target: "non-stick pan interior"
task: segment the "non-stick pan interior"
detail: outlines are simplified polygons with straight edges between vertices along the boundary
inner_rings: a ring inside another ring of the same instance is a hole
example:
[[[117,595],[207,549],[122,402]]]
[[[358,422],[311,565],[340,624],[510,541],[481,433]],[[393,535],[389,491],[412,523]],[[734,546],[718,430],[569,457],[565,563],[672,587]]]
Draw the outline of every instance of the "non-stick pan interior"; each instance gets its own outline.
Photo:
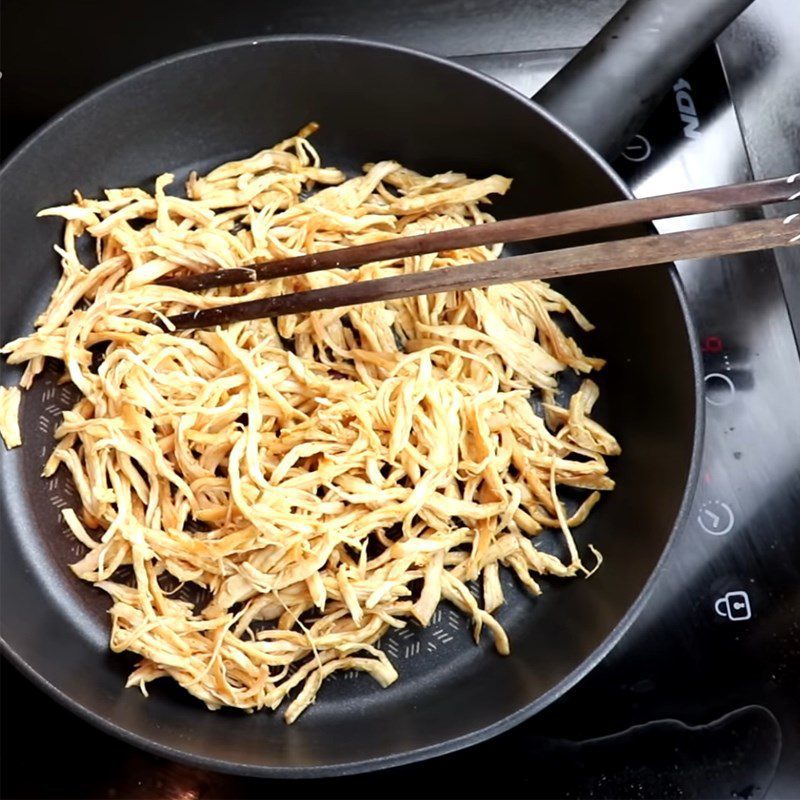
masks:
[[[154,686],[149,700],[123,686],[130,659],[107,652],[107,596],[77,581],[65,567],[79,552],[59,521],[59,506],[71,501],[66,478],[45,482],[39,476],[59,410],[70,402],[70,391],[46,375],[23,400],[23,448],[2,455],[2,634],[15,659],[86,715],[140,743],[221,769],[308,774],[380,767],[467,744],[534,712],[580,677],[612,643],[660,559],[684,499],[695,434],[695,370],[683,311],[668,268],[657,267],[571,280],[561,286],[598,327],[579,339],[589,353],[609,359],[601,375],[600,419],[619,437],[625,454],[612,465],[619,489],[605,498],[576,536],[584,552],[589,541],[602,551],[606,563],[591,579],[547,583],[543,596],[532,600],[507,583],[509,603],[499,614],[511,637],[512,657],[500,658],[486,640],[474,646],[463,618],[444,605],[429,631],[403,633],[385,644],[402,676],[392,688],[383,691],[366,676],[341,676],[324,687],[315,706],[290,728],[274,713],[210,712],[167,682]],[[2,341],[26,333],[57,282],[57,259],[51,248],[61,233],[58,221],[34,217],[41,207],[66,202],[74,188],[91,197],[106,187],[151,184],[154,176],[169,169],[179,175],[269,146],[314,119],[322,125],[315,142],[325,162],[356,171],[362,163],[392,157],[424,172],[456,169],[477,176],[498,172],[515,178],[512,190],[493,210],[503,217],[607,201],[623,195],[618,183],[596,159],[521,96],[453,65],[393,48],[334,39],[293,39],[239,43],[180,57],[141,72],[96,94],[55,122],[12,159],[2,176]],[[14,383],[19,373],[3,365],[3,383]]]

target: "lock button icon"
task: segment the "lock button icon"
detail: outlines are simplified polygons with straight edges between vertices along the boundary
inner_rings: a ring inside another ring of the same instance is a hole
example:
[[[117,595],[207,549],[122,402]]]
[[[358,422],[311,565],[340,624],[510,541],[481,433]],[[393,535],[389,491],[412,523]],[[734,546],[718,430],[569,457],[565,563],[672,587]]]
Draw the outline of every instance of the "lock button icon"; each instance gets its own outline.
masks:
[[[717,614],[732,621],[741,621],[750,619],[752,616],[752,611],[749,597],[747,593],[740,590],[735,590],[727,593],[722,597],[716,600],[714,607]]]

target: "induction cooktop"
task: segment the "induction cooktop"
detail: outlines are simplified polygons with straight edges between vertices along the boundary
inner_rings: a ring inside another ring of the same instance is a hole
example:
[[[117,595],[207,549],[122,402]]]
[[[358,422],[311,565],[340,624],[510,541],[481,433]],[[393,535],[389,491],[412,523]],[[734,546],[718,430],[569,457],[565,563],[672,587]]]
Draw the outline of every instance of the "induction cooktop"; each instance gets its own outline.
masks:
[[[313,782],[264,781],[214,774],[164,761],[110,738],[60,708],[6,665],[2,675],[4,796],[129,797],[386,796],[659,797],[789,798],[800,796],[800,416],[800,360],[796,335],[800,328],[800,312],[771,252],[678,264],[703,350],[706,424],[699,484],[688,523],[678,534],[643,611],[613,651],[583,681],[534,718],[489,742],[434,760],[373,774]],[[681,76],[642,130],[630,142],[613,165],[640,196],[747,180],[753,173],[723,62],[713,46]],[[540,50],[459,57],[460,62],[488,73],[531,96],[575,51]],[[744,212],[733,212],[702,219],[671,220],[657,226],[663,231],[699,224],[723,224],[748,217]],[[399,659],[426,657],[425,648],[396,641],[392,655]],[[433,640],[434,647],[447,647],[446,613]],[[29,756],[45,736],[48,751]]]

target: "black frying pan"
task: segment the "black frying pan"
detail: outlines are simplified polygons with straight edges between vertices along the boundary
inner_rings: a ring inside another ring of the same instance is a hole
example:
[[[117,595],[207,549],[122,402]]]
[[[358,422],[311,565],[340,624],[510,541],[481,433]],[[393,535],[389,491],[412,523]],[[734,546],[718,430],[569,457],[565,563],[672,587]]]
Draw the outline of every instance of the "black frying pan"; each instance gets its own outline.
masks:
[[[211,712],[165,680],[153,686],[150,700],[122,687],[131,661],[108,653],[107,596],[74,578],[66,566],[77,554],[59,519],[59,506],[71,500],[65,479],[45,483],[39,476],[59,410],[73,399],[49,372],[25,396],[22,410],[23,448],[0,454],[2,542],[2,627],[6,655],[51,694],[100,727],[168,757],[221,770],[286,777],[344,773],[389,766],[449,751],[494,735],[536,712],[577,682],[618,641],[641,607],[674,527],[682,521],[693,487],[700,424],[698,356],[681,291],[673,269],[645,268],[569,280],[568,294],[598,326],[584,341],[588,350],[610,361],[601,375],[603,420],[623,443],[624,455],[613,464],[618,490],[606,497],[577,538],[594,543],[604,552],[605,565],[591,580],[554,583],[535,601],[510,587],[500,618],[512,638],[513,656],[500,658],[485,640],[478,648],[445,608],[432,629],[390,641],[402,678],[386,691],[365,677],[328,683],[315,706],[290,728],[274,713]],[[189,52],[142,69],[94,93],[50,123],[12,157],[2,171],[2,341],[27,333],[56,282],[56,260],[51,248],[61,232],[59,222],[35,219],[37,209],[66,201],[74,187],[92,197],[105,187],[146,184],[168,168],[182,175],[266,147],[313,119],[323,125],[315,140],[327,163],[355,170],[365,161],[394,158],[426,173],[454,168],[476,176],[497,172],[514,177],[513,190],[493,208],[498,217],[531,214],[619,199],[629,192],[601,156],[612,154],[689,58],[747,4],[746,0],[642,0],[626,7],[583,55],[540,95],[546,108],[476,73],[440,59],[396,47],[337,38],[291,37],[233,42]],[[3,365],[2,383],[16,383],[19,373]]]

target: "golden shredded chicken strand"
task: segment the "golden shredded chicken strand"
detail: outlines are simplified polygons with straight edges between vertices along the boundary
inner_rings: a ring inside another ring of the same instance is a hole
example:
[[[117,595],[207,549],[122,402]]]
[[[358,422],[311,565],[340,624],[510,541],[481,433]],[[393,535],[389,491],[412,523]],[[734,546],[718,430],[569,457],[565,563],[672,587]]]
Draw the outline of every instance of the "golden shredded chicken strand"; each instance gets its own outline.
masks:
[[[158,321],[172,314],[280,294],[496,259],[502,247],[476,247],[191,294],[154,283],[156,279],[489,222],[489,197],[506,193],[512,181],[497,174],[478,180],[453,172],[425,177],[393,161],[366,164],[358,178],[323,164],[309,140],[314,124],[278,145],[187,180],[185,197],[172,194],[173,175],[158,176],[153,192],[123,187],[40,212],[65,219],[60,280],[33,333],[2,348],[10,363],[27,365],[20,385],[27,389],[48,358],[59,360],[82,397],[61,420],[43,475],[68,470],[80,499],[80,509],[63,511],[64,521],[87,551],[71,570],[111,596],[111,650],[142,656],[127,684],[140,687],[167,675],[211,708],[274,709],[286,701],[285,719],[292,723],[314,700],[324,680],[338,670],[364,670],[385,688],[399,677],[379,641],[390,629],[429,624],[440,602],[449,601],[472,621],[476,641],[485,630],[503,655],[510,642],[494,614],[505,602],[500,576],[507,569],[533,596],[541,593],[538,577],[586,574],[570,530],[584,521],[603,491],[613,489],[605,457],[619,454],[617,442],[591,415],[599,388],[586,377],[564,406],[559,404],[559,378],[566,370],[584,376],[603,366],[560,329],[559,318],[569,314],[584,331],[592,326],[561,293],[538,281],[404,299],[193,331],[165,332]],[[17,390],[0,394],[0,430],[8,446],[18,443]],[[565,559],[537,548],[537,535],[547,527],[563,533]],[[203,606],[178,598],[183,585],[202,587],[209,599]],[[559,490],[582,489],[582,502],[568,513]],[[467,584],[480,579],[482,591],[477,601]],[[92,241],[95,263],[87,263],[85,241]],[[532,395],[541,402],[542,418],[531,406]]]
[[[20,388],[0,386],[0,436],[8,450],[21,445],[21,434],[19,426],[19,410],[21,395]]]

